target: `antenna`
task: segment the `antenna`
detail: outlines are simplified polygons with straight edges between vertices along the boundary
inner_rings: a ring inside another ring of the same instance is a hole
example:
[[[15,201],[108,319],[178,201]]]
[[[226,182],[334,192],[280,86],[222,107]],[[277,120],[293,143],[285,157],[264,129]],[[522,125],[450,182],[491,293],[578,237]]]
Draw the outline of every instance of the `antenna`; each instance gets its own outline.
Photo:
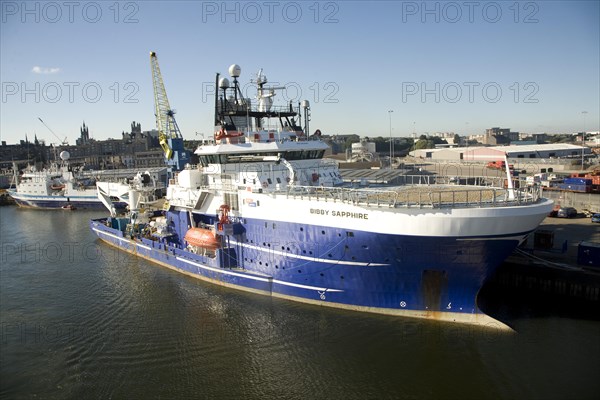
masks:
[[[69,146],[66,135],[62,142],[59,136],[43,121],[40,117],[38,117],[39,121],[56,137],[59,141],[61,141],[61,145],[65,146]]]

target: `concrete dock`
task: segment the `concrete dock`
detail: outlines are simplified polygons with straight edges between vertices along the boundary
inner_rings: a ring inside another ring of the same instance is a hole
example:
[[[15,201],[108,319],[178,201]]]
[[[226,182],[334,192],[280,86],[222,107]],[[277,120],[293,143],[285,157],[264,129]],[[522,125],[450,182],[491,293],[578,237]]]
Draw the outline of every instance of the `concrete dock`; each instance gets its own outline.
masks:
[[[554,241],[554,245],[552,249],[545,249],[535,248],[531,236],[524,248],[527,250],[531,249],[533,255],[553,262],[566,264],[572,266],[577,266],[577,262],[578,246],[580,242],[589,242],[600,243],[600,223],[592,223],[590,217],[570,218],[554,218],[548,217],[542,223],[537,231],[543,231],[552,232]],[[566,252],[562,251],[566,241]]]
[[[600,224],[591,222],[591,218],[553,218],[547,217],[538,230],[553,234],[553,248],[542,248],[536,247],[532,236],[502,264],[496,272],[485,284],[479,294],[478,301],[480,308],[493,317],[506,322],[513,318],[550,315],[559,316],[567,318],[600,319],[600,268],[577,264],[579,242],[600,243]]]

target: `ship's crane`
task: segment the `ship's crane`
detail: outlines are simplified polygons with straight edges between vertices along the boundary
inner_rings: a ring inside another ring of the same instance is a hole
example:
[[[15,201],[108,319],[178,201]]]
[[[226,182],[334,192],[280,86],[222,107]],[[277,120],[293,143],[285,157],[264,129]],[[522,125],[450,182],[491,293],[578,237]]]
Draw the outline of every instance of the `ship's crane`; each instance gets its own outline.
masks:
[[[163,81],[158,62],[157,57],[155,52],[150,52],[150,60],[153,84],[156,122],[159,138],[159,142],[164,152],[167,165],[171,166],[174,170],[178,171],[182,170],[189,161],[190,157],[188,152],[184,148],[183,138],[174,116],[176,112],[170,107]]]

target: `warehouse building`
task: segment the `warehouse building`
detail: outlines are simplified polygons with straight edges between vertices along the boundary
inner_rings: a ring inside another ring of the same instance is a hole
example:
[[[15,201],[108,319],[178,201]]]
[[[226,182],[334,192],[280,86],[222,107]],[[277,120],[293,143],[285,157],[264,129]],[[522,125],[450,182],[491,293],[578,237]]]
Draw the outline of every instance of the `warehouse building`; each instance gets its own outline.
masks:
[[[410,155],[416,157],[434,160],[453,160],[476,161],[492,161],[504,157],[505,152],[509,158],[539,159],[573,157],[577,157],[583,154],[591,154],[591,149],[588,147],[562,143],[556,144],[515,145],[507,146],[481,147],[466,147],[435,149],[423,149],[411,151]]]

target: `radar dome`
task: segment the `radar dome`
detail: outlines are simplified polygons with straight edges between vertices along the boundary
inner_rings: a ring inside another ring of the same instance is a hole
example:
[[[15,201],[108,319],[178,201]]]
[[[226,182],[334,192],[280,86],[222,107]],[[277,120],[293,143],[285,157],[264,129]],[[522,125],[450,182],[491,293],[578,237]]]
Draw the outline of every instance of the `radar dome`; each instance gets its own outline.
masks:
[[[310,104],[308,100],[303,100],[301,103],[302,108],[306,108],[305,109],[310,107]]]
[[[70,153],[67,151],[62,151],[59,155],[60,159],[64,161],[68,160],[70,157]]]
[[[229,80],[226,78],[224,77],[219,80],[219,88],[224,89],[226,89],[230,87]]]
[[[233,64],[229,67],[228,71],[231,77],[232,77],[236,78],[240,76],[241,72],[241,68],[240,66],[236,64]]]

